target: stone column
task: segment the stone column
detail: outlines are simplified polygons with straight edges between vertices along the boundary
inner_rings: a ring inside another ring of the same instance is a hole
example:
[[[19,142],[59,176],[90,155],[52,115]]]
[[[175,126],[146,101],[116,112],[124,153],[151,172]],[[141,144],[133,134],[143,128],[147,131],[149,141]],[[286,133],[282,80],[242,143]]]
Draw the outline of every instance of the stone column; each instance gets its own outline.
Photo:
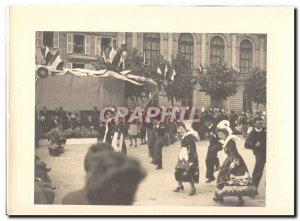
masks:
[[[204,32],[202,35],[201,51],[201,64],[203,67],[206,63],[206,56],[207,52],[206,51],[207,46],[206,43],[206,35]]]
[[[262,36],[259,40],[259,65],[260,69],[265,69],[264,58],[264,47],[265,47],[264,43],[264,39]]]
[[[232,67],[237,67],[237,57],[236,48],[237,50],[236,34],[232,34],[232,65],[231,63]]]
[[[138,33],[134,32],[132,34],[132,46],[133,48],[137,47],[137,34]]]
[[[172,57],[173,51],[173,33],[168,33],[168,56],[167,58],[170,62]]]

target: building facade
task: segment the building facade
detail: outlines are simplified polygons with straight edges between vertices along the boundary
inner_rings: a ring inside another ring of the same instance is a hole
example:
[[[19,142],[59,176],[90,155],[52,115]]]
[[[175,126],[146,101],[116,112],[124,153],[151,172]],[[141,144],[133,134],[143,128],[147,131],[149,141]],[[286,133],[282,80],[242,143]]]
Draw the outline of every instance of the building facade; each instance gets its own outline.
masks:
[[[127,49],[132,48],[138,48],[140,52],[144,54],[146,63],[151,62],[152,58],[160,54],[166,60],[171,61],[172,56],[178,53],[182,54],[191,61],[192,67],[196,75],[198,67],[212,64],[221,58],[230,66],[239,69],[241,75],[245,74],[253,68],[257,67],[263,70],[267,70],[267,35],[263,34],[247,34],[199,33],[160,33],[120,32],[116,33],[102,32],[37,32],[36,37],[36,48],[38,49],[45,45],[52,49],[59,49],[66,68],[80,68],[93,69],[90,63],[98,60],[106,48],[115,44],[122,47],[125,45]],[[221,107],[229,110],[240,111],[250,109],[257,109],[264,110],[266,106],[260,105],[258,106],[248,100],[244,93],[244,82],[240,80],[237,94],[222,102]],[[214,106],[214,101],[207,95],[200,91],[200,85],[193,92],[192,105],[199,109],[203,107]],[[165,106],[171,106],[162,92],[159,98],[159,104]]]

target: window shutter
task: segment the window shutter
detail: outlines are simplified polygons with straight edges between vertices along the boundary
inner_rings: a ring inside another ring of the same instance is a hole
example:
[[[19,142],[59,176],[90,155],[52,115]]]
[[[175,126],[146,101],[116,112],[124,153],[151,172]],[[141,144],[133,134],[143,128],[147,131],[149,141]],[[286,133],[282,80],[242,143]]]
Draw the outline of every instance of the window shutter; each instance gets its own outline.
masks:
[[[68,53],[72,53],[73,51],[73,34],[67,34],[67,51]]]
[[[72,69],[72,63],[66,63],[66,68],[68,69]]]
[[[95,54],[96,56],[100,56],[101,54],[101,37],[95,37]]]
[[[37,47],[42,47],[43,45],[43,32],[37,31],[36,34],[36,43]]]
[[[55,48],[59,48],[59,32],[54,32],[54,45],[53,43],[54,47]]]
[[[90,36],[85,36],[85,54],[88,54],[89,56],[90,52]]]

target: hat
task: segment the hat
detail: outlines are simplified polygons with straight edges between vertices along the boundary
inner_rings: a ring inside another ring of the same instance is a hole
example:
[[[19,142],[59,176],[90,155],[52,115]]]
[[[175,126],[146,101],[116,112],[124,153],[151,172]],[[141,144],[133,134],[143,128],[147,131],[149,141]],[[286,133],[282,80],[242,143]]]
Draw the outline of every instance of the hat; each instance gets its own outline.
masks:
[[[223,120],[218,123],[217,128],[222,129],[226,129],[228,132],[228,134],[232,134],[233,133],[231,128],[230,127],[230,122],[227,120]]]

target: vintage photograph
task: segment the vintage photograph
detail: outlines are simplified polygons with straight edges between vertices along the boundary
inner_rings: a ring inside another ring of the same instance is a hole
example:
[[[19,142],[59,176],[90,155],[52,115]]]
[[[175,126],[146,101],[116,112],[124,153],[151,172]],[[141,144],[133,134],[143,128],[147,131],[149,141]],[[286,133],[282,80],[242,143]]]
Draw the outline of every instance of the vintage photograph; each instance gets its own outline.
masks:
[[[35,128],[34,167],[34,204],[163,206],[236,207],[266,207],[267,190],[270,184],[266,182],[267,144],[267,121],[268,117],[267,102],[267,81],[268,33],[247,33],[151,32],[109,32],[96,30],[87,32],[79,31],[51,31],[41,29],[35,32],[35,67]]]

